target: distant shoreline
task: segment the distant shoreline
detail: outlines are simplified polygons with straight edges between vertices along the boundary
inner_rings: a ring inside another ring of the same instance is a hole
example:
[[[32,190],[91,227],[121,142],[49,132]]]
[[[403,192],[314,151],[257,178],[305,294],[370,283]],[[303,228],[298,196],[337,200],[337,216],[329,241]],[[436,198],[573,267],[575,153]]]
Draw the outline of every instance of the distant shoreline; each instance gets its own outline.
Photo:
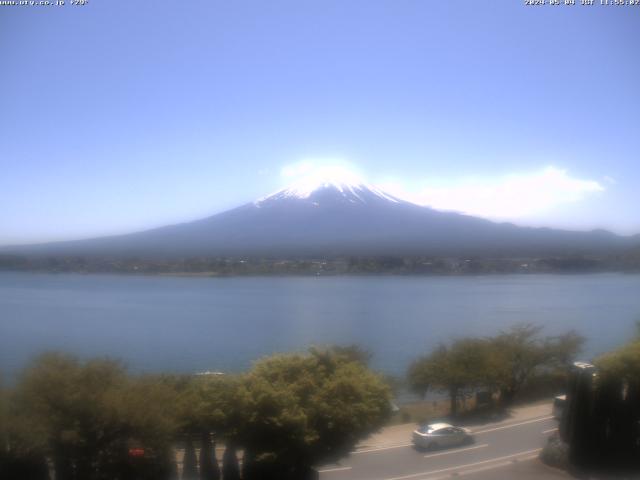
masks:
[[[244,257],[200,257],[170,258],[71,256],[40,256],[0,255],[0,271],[55,273],[128,274],[155,276],[194,277],[279,276],[303,276],[307,277],[352,275],[357,276],[384,275],[415,276],[462,276],[516,274],[537,274],[634,273],[640,273],[640,253],[631,252],[624,255],[592,255],[580,254],[525,256],[457,256],[453,257],[416,255],[408,256],[376,255],[278,258]]]
[[[44,275],[83,275],[161,278],[216,278],[220,279],[229,278],[305,278],[378,277],[420,277],[443,278],[479,277],[522,276],[553,275],[561,276],[614,274],[631,275],[640,275],[640,270],[610,270],[588,271],[556,271],[534,272],[514,272],[450,273],[414,273],[392,272],[376,272],[356,273],[352,272],[338,273],[262,273],[252,272],[236,273],[200,272],[160,272],[156,273],[129,271],[83,271],[67,270],[63,271],[45,270],[10,270],[0,269],[0,274],[9,273]]]

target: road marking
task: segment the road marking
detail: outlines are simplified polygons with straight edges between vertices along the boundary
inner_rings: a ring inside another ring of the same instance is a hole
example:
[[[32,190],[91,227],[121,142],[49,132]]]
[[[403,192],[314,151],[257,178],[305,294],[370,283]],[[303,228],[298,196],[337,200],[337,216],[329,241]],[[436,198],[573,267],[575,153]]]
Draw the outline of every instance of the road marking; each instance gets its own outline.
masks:
[[[523,457],[521,457],[515,460],[506,461],[495,464],[480,467],[459,472],[455,472],[435,477],[429,477],[420,480],[447,480],[453,477],[464,476],[505,467],[512,466],[514,462],[519,462],[528,461],[536,458],[539,456],[536,454]]]
[[[478,445],[476,446],[459,449],[452,450],[433,454],[425,455],[424,458],[428,458],[445,455],[461,452],[477,449],[484,448],[490,445],[486,444],[481,444],[483,445]]]
[[[365,453],[374,452],[392,449],[400,448],[404,447],[411,446],[414,444],[412,443],[408,443],[404,444],[401,444],[384,447],[379,447],[363,450],[359,450],[350,452],[352,455]]]
[[[353,468],[349,466],[350,467],[340,467],[318,470],[318,473],[325,473],[334,472],[351,470]]]
[[[526,421],[514,424],[507,425],[478,431],[472,431],[473,434],[481,434],[500,430],[519,426],[538,422],[548,420],[554,418],[553,416],[548,416],[540,418]]]
[[[494,458],[467,464],[460,465],[437,470],[429,471],[395,477],[386,478],[385,480],[402,480],[411,478],[424,477],[453,470],[476,466],[493,462],[498,462],[514,457],[536,453],[542,450],[541,448],[520,452],[513,454]]]
[[[554,428],[542,431],[543,434],[554,432],[558,430],[557,426],[556,428]]]
[[[465,470],[461,472],[456,472],[458,476],[463,476],[481,472],[513,465],[514,461],[520,462],[532,460],[538,457],[538,454],[528,455],[529,456],[520,457],[514,460],[506,461],[495,464],[487,465],[473,469]],[[446,476],[440,477],[438,478],[443,479],[450,477],[450,475]],[[436,478],[432,477],[428,480],[436,480]]]

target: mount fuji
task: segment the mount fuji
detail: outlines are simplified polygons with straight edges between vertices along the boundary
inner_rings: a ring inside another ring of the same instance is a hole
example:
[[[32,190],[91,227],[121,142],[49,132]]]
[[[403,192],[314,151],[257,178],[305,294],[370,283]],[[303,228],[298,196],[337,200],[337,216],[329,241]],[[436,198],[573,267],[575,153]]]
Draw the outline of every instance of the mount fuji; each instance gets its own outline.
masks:
[[[115,257],[130,256],[161,258],[196,256],[260,256],[286,258],[297,257],[326,257],[352,255],[447,255],[520,256],[607,253],[640,244],[640,237],[622,237],[603,230],[584,232],[522,227],[507,223],[500,223],[457,213],[439,211],[400,199],[358,179],[310,178],[244,205],[200,220],[130,234],[92,239],[2,248],[3,253],[42,255],[94,255]]]

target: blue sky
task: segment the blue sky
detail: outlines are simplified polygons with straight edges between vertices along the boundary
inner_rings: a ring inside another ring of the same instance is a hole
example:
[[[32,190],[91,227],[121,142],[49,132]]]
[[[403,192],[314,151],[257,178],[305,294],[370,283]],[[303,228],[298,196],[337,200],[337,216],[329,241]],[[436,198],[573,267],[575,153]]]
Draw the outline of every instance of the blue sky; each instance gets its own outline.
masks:
[[[46,241],[126,232],[202,217],[244,203],[286,185],[300,173],[336,164],[359,172],[366,179],[420,203],[523,224],[585,229],[603,227],[625,234],[640,232],[637,189],[640,184],[640,7],[571,6],[525,7],[521,1],[461,2],[376,0],[268,1],[233,1],[193,0],[188,2],[92,0],[85,7],[0,7],[0,244]]]

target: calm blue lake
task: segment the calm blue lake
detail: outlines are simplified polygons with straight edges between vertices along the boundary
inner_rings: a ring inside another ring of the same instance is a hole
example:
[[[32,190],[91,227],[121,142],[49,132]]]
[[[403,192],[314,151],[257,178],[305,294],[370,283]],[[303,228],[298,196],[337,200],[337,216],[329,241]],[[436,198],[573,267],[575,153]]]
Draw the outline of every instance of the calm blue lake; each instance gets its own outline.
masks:
[[[549,335],[575,329],[589,338],[584,357],[588,358],[628,340],[634,331],[634,322],[640,318],[640,275],[605,274],[591,275],[515,275],[468,277],[333,277],[185,278],[99,275],[0,273],[0,370],[12,377],[35,353],[53,349],[73,352],[83,356],[105,355],[123,358],[133,371],[169,370],[187,372],[207,370],[236,371],[247,368],[255,359],[273,352],[299,350],[313,344],[358,343],[374,352],[374,367],[395,375],[403,372],[411,360],[440,342],[467,335],[489,335],[520,321],[542,324]]]

